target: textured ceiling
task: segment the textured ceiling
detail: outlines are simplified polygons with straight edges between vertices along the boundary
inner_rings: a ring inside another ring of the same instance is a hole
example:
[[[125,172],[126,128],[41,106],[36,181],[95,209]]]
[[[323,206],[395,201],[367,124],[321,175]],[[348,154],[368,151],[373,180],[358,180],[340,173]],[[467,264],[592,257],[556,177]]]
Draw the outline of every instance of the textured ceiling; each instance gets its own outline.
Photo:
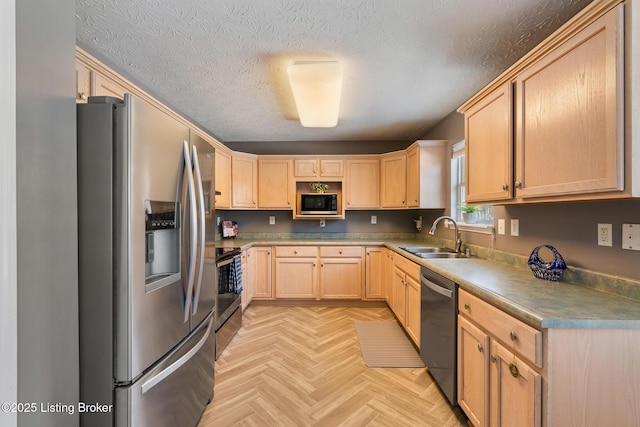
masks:
[[[115,0],[76,0],[77,41],[80,46],[139,83],[223,141],[411,141],[421,136],[583,7],[592,0]],[[329,129],[304,128],[299,123],[286,77],[286,67],[295,60],[328,59],[342,61],[345,71],[339,124]]]

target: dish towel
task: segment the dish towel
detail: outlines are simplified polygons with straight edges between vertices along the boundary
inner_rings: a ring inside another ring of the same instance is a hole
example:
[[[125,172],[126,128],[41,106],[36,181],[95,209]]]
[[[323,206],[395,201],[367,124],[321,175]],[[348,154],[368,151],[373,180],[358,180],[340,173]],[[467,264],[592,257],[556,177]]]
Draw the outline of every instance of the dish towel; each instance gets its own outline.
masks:
[[[241,255],[235,255],[232,270],[232,287],[231,291],[237,294],[241,293],[243,289],[242,282]]]

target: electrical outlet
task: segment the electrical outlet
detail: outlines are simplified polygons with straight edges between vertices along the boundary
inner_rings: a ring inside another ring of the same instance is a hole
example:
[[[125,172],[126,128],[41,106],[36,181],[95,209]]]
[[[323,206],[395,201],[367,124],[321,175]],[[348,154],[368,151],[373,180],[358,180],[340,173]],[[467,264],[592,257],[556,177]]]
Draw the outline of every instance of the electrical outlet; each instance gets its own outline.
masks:
[[[512,236],[519,236],[519,220],[517,219],[511,219],[510,222],[511,233],[509,234]]]
[[[598,224],[598,245],[612,247],[612,224]]]
[[[372,215],[371,218],[371,224],[377,224],[377,217],[376,215]]]
[[[623,224],[622,231],[622,248],[624,249],[640,251],[640,224]]]
[[[269,225],[275,225],[276,221],[275,216],[269,216]]]
[[[216,220],[216,225],[219,226],[220,226],[221,222],[221,217],[217,217]]]
[[[319,222],[319,226],[321,227],[325,227],[325,219],[320,219]]]
[[[498,219],[498,234],[501,235],[505,235],[506,231],[506,223],[505,219]]]

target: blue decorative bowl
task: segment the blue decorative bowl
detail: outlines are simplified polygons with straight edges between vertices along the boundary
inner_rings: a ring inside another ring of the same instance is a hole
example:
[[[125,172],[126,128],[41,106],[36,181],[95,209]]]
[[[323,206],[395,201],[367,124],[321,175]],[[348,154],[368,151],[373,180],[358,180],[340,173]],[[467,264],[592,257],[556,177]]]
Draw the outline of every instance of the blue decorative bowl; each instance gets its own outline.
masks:
[[[563,258],[557,250],[552,245],[542,245],[535,248],[529,257],[528,264],[532,271],[535,277],[546,280],[557,281],[566,269],[566,264]],[[553,261],[550,262],[542,260],[539,255],[539,250],[544,247],[547,248],[553,253]]]

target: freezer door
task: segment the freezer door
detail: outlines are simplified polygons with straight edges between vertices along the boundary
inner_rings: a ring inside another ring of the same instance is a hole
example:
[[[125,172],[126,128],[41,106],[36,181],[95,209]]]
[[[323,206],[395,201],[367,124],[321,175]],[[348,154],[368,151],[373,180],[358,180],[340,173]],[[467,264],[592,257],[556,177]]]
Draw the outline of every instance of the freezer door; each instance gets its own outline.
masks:
[[[115,427],[133,426],[138,427],[195,427],[206,406],[213,397],[215,338],[211,313],[200,326],[189,337],[185,342],[173,351],[155,367],[131,386],[116,388],[115,395]]]
[[[208,313],[214,309],[217,290],[217,270],[215,266],[215,209],[214,162],[215,156],[214,148],[205,140],[191,130],[190,139],[192,148],[191,157],[194,164],[193,171],[196,184],[196,204],[198,232],[197,237],[198,241],[196,255],[197,264],[192,306],[192,328],[201,323]]]
[[[115,164],[114,182],[115,264],[115,353],[114,374],[116,383],[130,383],[166,354],[188,335],[190,328],[188,315],[185,321],[185,303],[184,272],[180,262],[183,250],[181,246],[181,215],[175,211],[175,224],[162,226],[163,215],[171,215],[171,211],[181,208],[178,183],[183,159],[183,142],[189,138],[189,128],[143,100],[127,94],[123,105],[116,107],[114,148]],[[153,213],[160,221],[160,227],[149,227],[148,218]]]

